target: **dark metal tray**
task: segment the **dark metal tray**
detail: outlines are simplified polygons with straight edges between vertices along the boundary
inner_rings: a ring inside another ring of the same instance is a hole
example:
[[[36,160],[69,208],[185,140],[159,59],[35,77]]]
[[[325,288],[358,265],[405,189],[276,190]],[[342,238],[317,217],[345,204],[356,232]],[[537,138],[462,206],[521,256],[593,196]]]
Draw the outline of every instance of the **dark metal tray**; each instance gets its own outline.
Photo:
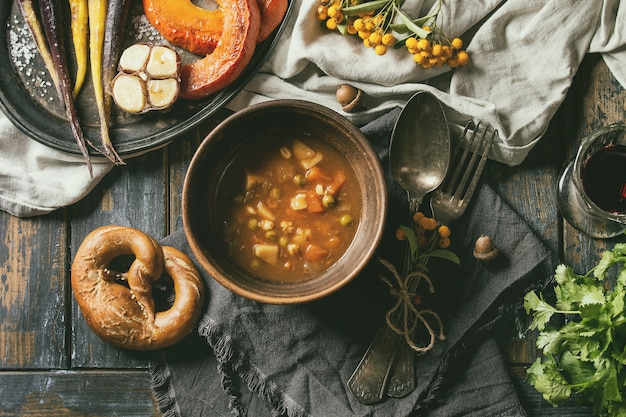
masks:
[[[0,108],[17,127],[33,139],[58,150],[73,154],[80,154],[54,87],[37,50],[31,35],[14,0],[0,3],[0,21],[4,28],[0,33]],[[252,61],[236,82],[220,92],[200,100],[179,100],[170,109],[161,112],[153,111],[140,115],[132,115],[113,109],[110,127],[110,135],[116,150],[121,156],[142,153],[165,145],[196,126],[225,106],[245,85],[261,67],[278,41],[293,9],[294,0],[291,0],[284,21],[271,36],[257,47]],[[86,137],[100,147],[99,126],[89,71],[76,102],[77,111]],[[162,41],[159,34],[147,21],[143,13],[141,2],[136,0],[129,17],[126,37],[124,42],[127,46],[136,41],[158,43]],[[74,66],[68,20],[66,36],[69,56],[68,61],[72,71]],[[189,53],[179,50],[184,62],[195,58]],[[69,9],[61,11],[69,17]]]

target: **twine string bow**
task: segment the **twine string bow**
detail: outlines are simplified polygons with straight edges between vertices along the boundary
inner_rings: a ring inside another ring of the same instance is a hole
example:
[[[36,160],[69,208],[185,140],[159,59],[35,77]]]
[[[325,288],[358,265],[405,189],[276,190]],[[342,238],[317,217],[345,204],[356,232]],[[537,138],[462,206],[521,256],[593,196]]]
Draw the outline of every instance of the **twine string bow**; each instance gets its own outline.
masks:
[[[442,321],[439,315],[433,310],[429,309],[419,310],[413,301],[419,284],[424,280],[428,285],[429,292],[434,294],[434,286],[428,275],[422,271],[412,271],[403,277],[391,263],[383,259],[378,260],[389,272],[393,279],[389,278],[386,274],[381,274],[379,278],[389,286],[391,295],[395,297],[396,302],[387,312],[385,317],[387,325],[395,332],[403,337],[408,345],[417,353],[424,353],[432,349],[437,339],[445,340]],[[425,345],[419,342],[419,334],[415,334],[419,324],[423,325],[429,335],[429,341]],[[434,321],[438,329],[434,329],[428,318]]]

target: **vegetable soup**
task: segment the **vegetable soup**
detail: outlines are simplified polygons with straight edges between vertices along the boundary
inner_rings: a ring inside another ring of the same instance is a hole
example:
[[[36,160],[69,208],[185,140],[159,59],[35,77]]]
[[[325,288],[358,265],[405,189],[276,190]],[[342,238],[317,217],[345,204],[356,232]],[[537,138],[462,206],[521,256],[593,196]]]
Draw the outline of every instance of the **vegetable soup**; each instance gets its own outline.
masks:
[[[311,278],[323,272],[340,258],[352,242],[358,226],[361,209],[361,196],[354,172],[342,155],[332,146],[323,141],[316,141],[309,138],[276,138],[262,137],[251,141],[240,150],[226,169],[217,189],[218,218],[223,226],[223,242],[228,253],[237,265],[262,279],[283,282],[294,282]]]

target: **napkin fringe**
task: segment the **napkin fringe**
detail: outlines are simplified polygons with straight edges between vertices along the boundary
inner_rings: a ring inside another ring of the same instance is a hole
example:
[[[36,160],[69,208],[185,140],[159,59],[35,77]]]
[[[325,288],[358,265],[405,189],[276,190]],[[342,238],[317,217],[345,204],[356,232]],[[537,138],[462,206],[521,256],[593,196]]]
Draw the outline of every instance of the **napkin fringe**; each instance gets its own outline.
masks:
[[[163,357],[163,360],[156,362],[156,361],[149,363],[149,371],[151,378],[151,388],[160,410],[162,417],[180,417],[180,413],[171,386],[170,376],[171,376],[167,363]]]
[[[249,361],[234,345],[233,339],[225,333],[217,322],[206,315],[198,326],[198,334],[205,338],[212,349],[219,364],[218,370],[222,376],[222,387],[230,399],[229,406],[236,416],[245,416],[246,412],[240,401],[241,393],[239,388],[243,383],[251,392],[255,393],[271,407],[272,417],[286,416],[291,417],[304,417],[308,414],[303,408],[284,393],[256,366]]]

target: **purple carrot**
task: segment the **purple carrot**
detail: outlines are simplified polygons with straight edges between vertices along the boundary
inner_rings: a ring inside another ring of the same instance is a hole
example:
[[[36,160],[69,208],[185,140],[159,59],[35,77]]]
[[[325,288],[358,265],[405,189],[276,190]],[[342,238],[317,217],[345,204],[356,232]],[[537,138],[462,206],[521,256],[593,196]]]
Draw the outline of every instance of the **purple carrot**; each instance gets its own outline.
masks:
[[[19,7],[36,41],[37,46],[43,56],[49,55],[52,62],[46,64],[55,84],[59,98],[69,121],[73,135],[88,167],[90,176],[93,177],[93,172],[87,146],[96,147],[85,138],[76,112],[65,51],[64,39],[57,29],[60,25],[58,13],[60,9],[58,0],[40,0],[41,22],[37,19],[32,0],[18,0]],[[38,33],[41,34],[41,26],[45,37],[45,43],[38,38]]]

